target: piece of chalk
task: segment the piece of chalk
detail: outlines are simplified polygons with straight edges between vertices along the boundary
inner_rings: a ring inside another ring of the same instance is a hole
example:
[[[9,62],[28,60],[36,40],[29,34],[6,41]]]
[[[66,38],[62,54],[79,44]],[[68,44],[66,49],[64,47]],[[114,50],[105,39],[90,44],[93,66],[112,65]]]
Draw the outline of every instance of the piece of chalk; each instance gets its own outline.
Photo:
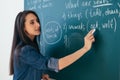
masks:
[[[93,29],[92,34],[97,30],[95,29]]]

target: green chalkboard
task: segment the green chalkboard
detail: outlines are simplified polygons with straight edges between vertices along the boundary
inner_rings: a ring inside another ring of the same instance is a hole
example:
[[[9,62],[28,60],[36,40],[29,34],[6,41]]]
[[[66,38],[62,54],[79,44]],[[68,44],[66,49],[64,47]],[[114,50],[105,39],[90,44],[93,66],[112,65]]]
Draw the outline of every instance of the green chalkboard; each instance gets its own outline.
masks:
[[[95,36],[96,40],[92,47],[92,49],[83,56],[77,61],[68,67],[62,70],[58,73],[53,72],[49,72],[51,77],[55,78],[57,80],[120,80],[120,51],[120,0],[24,0],[24,9],[27,10],[33,10],[37,12],[39,16],[41,23],[41,28],[42,32],[40,38],[40,49],[42,54],[46,56],[52,56],[58,58],[60,58],[67,55],[72,53],[81,48],[84,44],[84,37],[87,33],[90,30],[94,28],[96,29]]]

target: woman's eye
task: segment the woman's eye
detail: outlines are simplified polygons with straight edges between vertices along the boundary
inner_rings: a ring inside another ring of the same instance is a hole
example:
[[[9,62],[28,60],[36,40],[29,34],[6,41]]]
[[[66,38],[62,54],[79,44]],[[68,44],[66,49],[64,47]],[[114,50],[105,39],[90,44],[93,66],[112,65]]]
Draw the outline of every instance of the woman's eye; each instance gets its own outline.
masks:
[[[33,20],[31,23],[30,21],[30,24],[34,24]]]

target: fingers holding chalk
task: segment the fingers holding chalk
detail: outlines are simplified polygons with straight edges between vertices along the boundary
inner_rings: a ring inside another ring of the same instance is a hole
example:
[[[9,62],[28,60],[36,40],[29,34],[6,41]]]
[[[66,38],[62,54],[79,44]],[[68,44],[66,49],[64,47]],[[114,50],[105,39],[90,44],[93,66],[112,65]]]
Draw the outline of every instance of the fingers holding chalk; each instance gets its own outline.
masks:
[[[93,29],[92,32],[93,35],[94,33],[96,30],[97,29]]]
[[[93,35],[95,33],[96,29],[95,28],[91,30],[90,30],[88,34],[91,35]]]

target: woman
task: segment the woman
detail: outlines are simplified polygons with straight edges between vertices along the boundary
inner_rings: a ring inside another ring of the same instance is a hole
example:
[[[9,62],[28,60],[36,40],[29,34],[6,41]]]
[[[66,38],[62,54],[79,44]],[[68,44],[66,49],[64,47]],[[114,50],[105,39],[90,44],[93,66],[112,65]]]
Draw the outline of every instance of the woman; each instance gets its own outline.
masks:
[[[14,74],[13,76],[13,80],[41,80],[42,76],[42,73],[47,70],[50,70],[58,72],[58,71],[63,69],[64,68],[68,66],[77,60],[88,51],[89,51],[91,47],[93,42],[95,41],[94,37],[92,33],[92,29],[85,37],[84,40],[84,44],[83,48],[82,48],[75,52],[71,54],[66,56],[59,59],[58,59],[51,57],[51,58],[43,56],[40,52],[36,41],[36,36],[40,35],[40,23],[39,19],[37,15],[34,11],[29,10],[27,11],[28,10],[21,12],[17,15],[15,22],[14,29],[14,33],[12,47],[11,51],[10,64],[10,75]]]

